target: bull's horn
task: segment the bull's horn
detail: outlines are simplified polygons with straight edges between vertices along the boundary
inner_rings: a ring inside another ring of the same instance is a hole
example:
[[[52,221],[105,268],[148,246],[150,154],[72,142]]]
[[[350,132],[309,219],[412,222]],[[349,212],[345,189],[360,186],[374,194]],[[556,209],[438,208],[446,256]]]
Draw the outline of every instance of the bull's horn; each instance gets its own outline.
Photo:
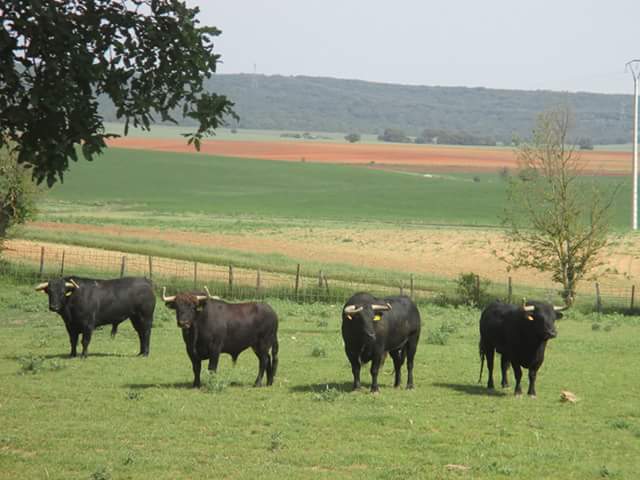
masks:
[[[73,279],[69,279],[69,281],[64,283],[66,288],[70,288],[79,289],[80,287]]]
[[[166,287],[163,286],[162,295],[162,299],[165,303],[174,301],[176,297],[177,296],[173,296],[167,297],[166,294]]]
[[[41,283],[35,287],[36,292],[37,291],[41,291],[48,287],[48,282],[43,282],[45,283]]]
[[[371,307],[374,311],[386,311],[391,310],[392,306],[388,303],[385,304],[372,304]]]
[[[357,313],[363,310],[363,306],[362,306],[349,305],[345,306],[343,312],[349,315],[351,315]]]
[[[210,297],[207,295],[196,295],[196,298],[198,302],[199,303],[208,299]]]
[[[569,307],[567,305],[563,306],[556,306],[554,305],[553,307],[556,312],[567,310]]]
[[[218,296],[211,295],[209,291],[207,286],[204,286],[204,290],[205,290],[209,299],[221,300],[220,299],[220,297]]]
[[[523,307],[522,307],[525,312],[533,312],[535,310],[535,306],[531,305],[527,306],[528,305],[523,305]]]

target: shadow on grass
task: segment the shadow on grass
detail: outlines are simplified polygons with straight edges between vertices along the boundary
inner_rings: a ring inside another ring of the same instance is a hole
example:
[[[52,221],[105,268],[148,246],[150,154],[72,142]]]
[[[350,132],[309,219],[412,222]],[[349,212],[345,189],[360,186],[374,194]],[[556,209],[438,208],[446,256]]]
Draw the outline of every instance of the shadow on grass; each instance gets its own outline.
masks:
[[[41,355],[35,354],[28,352],[22,355],[10,355],[2,357],[8,360],[18,360],[26,356],[31,355],[42,358],[46,360],[57,359],[79,360],[83,360],[82,356],[79,354],[75,357],[71,357],[68,353],[48,354]],[[137,357],[137,355],[130,355],[111,353],[99,353],[89,353],[87,357],[84,360],[88,360],[92,357],[124,358],[127,357]]]
[[[192,389],[192,382],[181,382],[159,383],[155,383],[141,384],[137,383],[131,384],[126,384],[122,386],[127,389],[136,390],[143,390],[152,388],[175,389]]]
[[[433,385],[440,388],[444,388],[471,395],[494,396],[503,396],[507,395],[508,389],[498,390],[490,390],[486,388],[486,386],[478,384],[466,384],[444,383],[433,383]]]
[[[316,392],[320,392],[324,391],[328,389],[334,389],[339,391],[348,393],[352,391],[352,382],[324,382],[326,383],[321,383],[302,385],[296,385],[289,388],[290,392],[305,393]],[[363,384],[363,388],[368,387]]]

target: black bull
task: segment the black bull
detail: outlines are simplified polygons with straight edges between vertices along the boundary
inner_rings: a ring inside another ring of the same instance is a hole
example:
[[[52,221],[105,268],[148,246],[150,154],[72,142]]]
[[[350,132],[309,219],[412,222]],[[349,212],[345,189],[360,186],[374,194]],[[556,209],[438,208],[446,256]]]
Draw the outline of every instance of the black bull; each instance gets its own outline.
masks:
[[[502,387],[507,387],[507,374],[508,364],[512,365],[516,381],[515,394],[521,394],[522,367],[527,368],[529,372],[529,384],[528,395],[536,396],[535,384],[537,373],[543,362],[547,341],[556,337],[555,320],[561,318],[564,307],[556,307],[547,303],[531,301],[521,305],[515,305],[495,302],[486,307],[482,313],[480,321],[480,339],[479,346],[481,358],[480,382],[482,375],[482,367],[486,356],[489,377],[487,386],[490,390],[494,388],[493,375],[494,355],[496,350],[501,356]]]
[[[177,324],[181,329],[187,353],[191,361],[194,375],[193,387],[200,387],[201,360],[209,359],[208,370],[216,372],[220,354],[225,353],[230,354],[234,362],[242,351],[251,347],[259,360],[259,369],[254,386],[261,386],[265,371],[267,376],[267,385],[273,384],[278,364],[278,341],[277,337],[278,317],[274,311],[267,303],[250,303],[230,304],[216,298],[195,293],[184,293],[169,297],[163,292],[163,299],[168,307],[176,311]]]
[[[156,300],[151,283],[147,278],[126,277],[121,279],[99,280],[71,276],[52,280],[37,286],[36,290],[45,292],[49,299],[49,309],[57,313],[63,318],[71,344],[71,356],[75,358],[78,339],[82,333],[82,356],[86,357],[92,334],[96,327],[108,324],[112,325],[112,337],[116,332],[119,324],[129,318],[138,335],[140,343],[139,355],[148,356],[150,337]]]
[[[357,293],[346,302],[342,312],[342,334],[344,341],[346,354],[351,364],[353,376],[353,389],[360,388],[360,365],[371,361],[371,392],[379,391],[378,374],[387,351],[393,360],[395,373],[394,387],[399,387],[401,380],[401,368],[406,357],[407,363],[407,389],[413,388],[413,371],[414,359],[420,334],[421,320],[419,312],[415,304],[407,296],[392,296],[379,299],[367,293]]]

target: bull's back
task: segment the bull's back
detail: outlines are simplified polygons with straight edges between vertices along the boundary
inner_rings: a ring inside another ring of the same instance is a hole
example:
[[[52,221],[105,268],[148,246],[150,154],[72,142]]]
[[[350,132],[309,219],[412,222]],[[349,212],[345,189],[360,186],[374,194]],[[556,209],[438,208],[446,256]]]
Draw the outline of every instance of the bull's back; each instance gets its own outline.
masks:
[[[79,296],[74,302],[74,309],[77,314],[84,317],[89,316],[89,320],[97,326],[119,322],[132,316],[148,316],[153,314],[156,301],[151,282],[145,278],[127,277],[127,278],[107,280],[78,279],[80,287],[77,292]]]
[[[220,301],[214,301],[210,300],[205,310],[205,320],[208,324],[203,333],[212,338],[220,336],[223,342],[223,350],[227,353],[234,353],[258,344],[263,341],[272,341],[277,333],[278,321],[276,313],[268,304],[260,303],[252,303],[230,304]]]

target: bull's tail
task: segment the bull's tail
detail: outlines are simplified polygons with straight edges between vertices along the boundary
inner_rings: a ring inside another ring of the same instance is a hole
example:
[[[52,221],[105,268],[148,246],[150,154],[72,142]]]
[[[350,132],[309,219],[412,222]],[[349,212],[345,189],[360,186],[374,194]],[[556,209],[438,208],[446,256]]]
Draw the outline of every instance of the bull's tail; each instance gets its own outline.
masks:
[[[481,383],[482,379],[483,368],[485,360],[485,353],[482,347],[482,343],[480,340],[479,345],[479,352],[481,365],[480,368],[480,373],[478,381],[478,383]]]

